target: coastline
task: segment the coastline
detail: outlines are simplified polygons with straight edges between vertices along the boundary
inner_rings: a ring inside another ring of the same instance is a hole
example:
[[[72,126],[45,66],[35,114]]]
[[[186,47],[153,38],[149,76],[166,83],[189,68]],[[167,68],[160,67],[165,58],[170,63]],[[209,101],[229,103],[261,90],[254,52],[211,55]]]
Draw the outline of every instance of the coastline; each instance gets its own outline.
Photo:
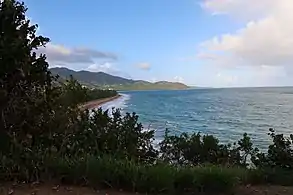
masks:
[[[123,95],[119,94],[117,95],[112,97],[100,99],[90,101],[85,103],[80,106],[80,109],[83,110],[88,109],[92,109],[97,108],[103,104],[108,103],[106,102],[110,102],[119,98]]]

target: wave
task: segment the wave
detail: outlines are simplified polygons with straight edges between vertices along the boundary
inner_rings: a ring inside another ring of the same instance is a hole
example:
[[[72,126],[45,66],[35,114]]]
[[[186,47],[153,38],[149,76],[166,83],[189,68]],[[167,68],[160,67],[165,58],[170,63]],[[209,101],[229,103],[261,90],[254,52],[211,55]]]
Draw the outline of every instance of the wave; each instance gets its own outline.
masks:
[[[119,94],[122,96],[120,97],[119,98],[109,102],[107,102],[101,105],[100,108],[102,108],[102,110],[111,110],[113,108],[118,108],[122,110],[127,107],[127,103],[130,98],[130,95],[128,94]]]
[[[116,108],[121,109],[123,115],[124,114],[126,113],[123,110],[128,107],[128,103],[131,97],[129,94],[121,94],[120,92],[121,97],[112,101],[108,102],[105,103],[100,105],[99,108],[103,108],[101,109],[105,111],[108,110],[110,111],[108,113],[111,117],[112,115],[111,109]],[[163,136],[166,128],[157,128],[151,127],[154,125],[150,124],[146,125],[144,123],[143,127],[143,131],[149,131],[154,130],[155,132],[153,143],[154,147],[157,148],[159,147],[159,144],[162,140],[163,142]]]

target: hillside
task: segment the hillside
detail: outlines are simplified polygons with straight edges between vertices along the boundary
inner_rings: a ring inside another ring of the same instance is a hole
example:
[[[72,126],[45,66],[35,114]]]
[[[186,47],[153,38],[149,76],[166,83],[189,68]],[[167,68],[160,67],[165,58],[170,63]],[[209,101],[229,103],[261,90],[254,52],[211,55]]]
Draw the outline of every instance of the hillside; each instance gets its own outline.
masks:
[[[133,80],[127,79],[121,77],[115,76],[102,72],[97,72],[81,71],[77,71],[71,70],[67,68],[51,68],[50,70],[53,74],[57,74],[62,78],[67,78],[71,75],[76,79],[82,83],[92,85],[112,85],[125,84],[129,84],[134,82]]]
[[[155,90],[159,89],[164,90],[186,89],[189,87],[183,83],[173,82],[161,81],[153,83],[146,81],[140,80],[136,80],[128,79],[117,76],[115,76],[102,72],[78,71],[71,70],[67,68],[51,68],[50,71],[55,75],[59,75],[61,79],[67,78],[71,75],[81,83],[84,85],[91,87],[108,88],[119,90]]]
[[[154,83],[146,82],[144,83],[140,82],[136,82],[132,84],[128,84],[122,85],[112,86],[117,90],[169,90],[182,89],[186,89],[189,87],[184,84],[175,82],[169,82],[163,81],[165,82],[158,82]]]

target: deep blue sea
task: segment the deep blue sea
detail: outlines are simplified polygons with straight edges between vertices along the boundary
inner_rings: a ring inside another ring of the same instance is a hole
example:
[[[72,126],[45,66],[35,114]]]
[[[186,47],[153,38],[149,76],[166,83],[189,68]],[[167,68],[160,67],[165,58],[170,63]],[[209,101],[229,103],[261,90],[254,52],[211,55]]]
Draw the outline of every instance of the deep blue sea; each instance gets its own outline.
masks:
[[[161,140],[166,128],[175,133],[186,132],[200,132],[215,135],[221,142],[230,143],[237,141],[246,132],[250,135],[255,145],[261,148],[265,147],[271,142],[267,134],[269,128],[274,128],[277,133],[283,133],[287,135],[293,132],[293,88],[288,87],[282,88],[244,88],[210,89],[179,90],[177,91],[143,91],[121,92],[123,95],[121,98],[103,105],[103,109],[107,109],[114,106],[122,109],[123,112],[135,112],[139,115],[139,119],[146,129],[156,129],[156,139]]]

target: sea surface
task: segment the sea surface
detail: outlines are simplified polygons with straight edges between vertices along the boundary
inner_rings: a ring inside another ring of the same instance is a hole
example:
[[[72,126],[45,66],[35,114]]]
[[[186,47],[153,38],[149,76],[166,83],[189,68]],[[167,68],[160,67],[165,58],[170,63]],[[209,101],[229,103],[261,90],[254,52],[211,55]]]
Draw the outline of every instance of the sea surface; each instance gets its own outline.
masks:
[[[223,143],[232,143],[240,139],[245,132],[248,133],[255,145],[261,148],[265,148],[271,141],[267,135],[269,128],[274,128],[277,133],[281,133],[288,135],[293,132],[293,88],[289,87],[281,88],[241,88],[219,89],[202,89],[169,91],[143,91],[121,92],[122,97],[112,102],[107,103],[102,106],[103,109],[109,109],[113,107],[121,108],[123,112],[134,112],[138,114],[140,122],[143,124],[145,129],[152,129],[156,130],[156,139],[161,141],[165,129],[167,128],[172,132],[177,134],[183,132],[200,132],[207,134],[215,135]]]

